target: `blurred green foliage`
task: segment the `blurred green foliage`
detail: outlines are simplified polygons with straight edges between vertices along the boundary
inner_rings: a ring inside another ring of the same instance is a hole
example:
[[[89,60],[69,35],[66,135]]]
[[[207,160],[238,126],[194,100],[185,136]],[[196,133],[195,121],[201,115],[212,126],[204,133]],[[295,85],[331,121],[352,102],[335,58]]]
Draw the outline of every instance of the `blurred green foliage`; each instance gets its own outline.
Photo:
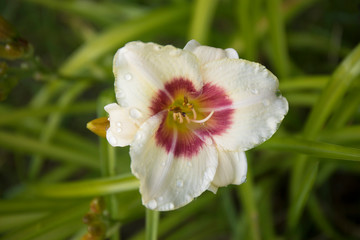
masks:
[[[360,239],[360,217],[360,93],[360,2],[355,0],[170,0],[6,0],[0,2],[0,137],[0,239],[7,239],[80,239],[89,232],[82,220],[89,210],[89,204],[94,197],[105,196],[105,210],[101,218],[106,224],[107,239],[151,239],[155,236],[163,239]],[[241,57],[260,62],[279,76],[281,93],[289,100],[290,110],[276,135],[266,143],[248,152],[249,172],[246,184],[219,189],[217,196],[207,192],[182,209],[159,214],[149,211],[145,214],[138,191],[138,182],[130,173],[128,148],[111,148],[104,139],[99,139],[86,129],[86,123],[95,118],[105,116],[103,106],[114,101],[112,59],[115,51],[129,41],[138,40],[174,45],[181,48],[189,39],[196,39],[202,43],[222,48],[235,48]]]

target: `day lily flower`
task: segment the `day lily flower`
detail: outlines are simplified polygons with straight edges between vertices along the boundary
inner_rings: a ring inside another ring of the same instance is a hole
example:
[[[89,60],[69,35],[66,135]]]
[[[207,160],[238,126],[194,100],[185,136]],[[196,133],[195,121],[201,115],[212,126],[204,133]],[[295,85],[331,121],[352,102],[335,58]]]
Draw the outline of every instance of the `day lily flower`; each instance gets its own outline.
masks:
[[[187,204],[206,190],[216,191],[219,187],[231,184],[242,184],[246,179],[247,163],[244,151],[248,150],[270,138],[275,132],[288,110],[288,102],[278,93],[278,80],[272,73],[259,64],[240,59],[234,49],[220,49],[201,45],[194,40],[190,40],[182,50],[171,46],[163,46],[153,43],[131,42],[119,49],[114,58],[113,67],[115,78],[115,90],[117,102],[104,106],[109,115],[110,125],[106,133],[107,140],[113,146],[130,146],[131,166],[132,173],[140,180],[140,189],[143,204],[150,209],[164,211],[176,209]]]

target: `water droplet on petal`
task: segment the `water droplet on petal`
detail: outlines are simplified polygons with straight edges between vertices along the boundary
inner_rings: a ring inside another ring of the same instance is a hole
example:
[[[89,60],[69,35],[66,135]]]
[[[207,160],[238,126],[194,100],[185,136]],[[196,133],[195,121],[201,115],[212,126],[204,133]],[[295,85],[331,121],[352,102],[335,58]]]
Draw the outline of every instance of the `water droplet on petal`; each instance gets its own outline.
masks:
[[[125,93],[121,90],[117,90],[116,93],[116,97],[117,99],[124,98],[125,97]]]
[[[190,195],[186,195],[185,197],[185,201],[188,202],[189,202],[193,199],[192,198]]]
[[[187,163],[188,167],[192,167],[192,164],[189,160]]]
[[[163,207],[164,210],[170,210],[174,209],[174,204],[172,203],[167,203],[169,204],[165,204]]]
[[[132,75],[129,73],[128,73],[124,75],[124,79],[129,81],[130,80],[132,79]]]
[[[270,105],[270,101],[268,99],[264,99],[266,100],[263,100],[263,105],[265,106],[269,106]]]
[[[179,179],[176,181],[176,186],[180,188],[183,187],[183,180]]]
[[[251,93],[256,95],[257,94],[260,92],[256,89],[252,89],[251,92]]]
[[[157,203],[156,200],[152,199],[154,200],[150,200],[147,205],[150,209],[155,209],[157,207]]]
[[[122,100],[118,103],[123,107],[128,107],[128,103],[124,100]]]
[[[117,140],[116,139],[112,134],[113,133],[109,132],[107,134],[107,139],[112,146],[113,144],[113,146],[117,144]]]
[[[166,165],[166,162],[164,161],[162,161],[161,165],[164,166]]]
[[[120,127],[122,126],[121,122],[117,122],[117,126]]]
[[[142,117],[142,113],[137,109],[135,108],[131,108],[130,111],[130,113],[129,113],[132,118],[137,119],[141,118]]]
[[[157,51],[161,50],[161,46],[157,45],[154,45],[154,50],[158,50]]]
[[[140,132],[138,132],[135,137],[136,142],[137,141],[141,141],[143,138],[143,134]]]
[[[169,53],[170,56],[179,56],[181,54],[181,50],[179,49],[173,49],[175,50],[171,50]]]
[[[246,176],[243,176],[241,180],[241,183],[245,183],[247,179]]]
[[[119,133],[123,130],[119,127],[117,129],[118,134]]]

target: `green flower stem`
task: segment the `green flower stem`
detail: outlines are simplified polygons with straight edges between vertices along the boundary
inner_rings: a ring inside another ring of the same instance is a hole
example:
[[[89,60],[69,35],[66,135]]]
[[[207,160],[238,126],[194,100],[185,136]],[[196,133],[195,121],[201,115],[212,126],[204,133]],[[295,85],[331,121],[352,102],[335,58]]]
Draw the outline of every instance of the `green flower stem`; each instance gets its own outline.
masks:
[[[0,146],[7,149],[34,154],[39,154],[58,160],[74,164],[76,164],[96,169],[99,167],[96,156],[90,154],[85,152],[81,152],[70,148],[62,147],[50,144],[51,143],[43,143],[38,140],[33,139],[28,137],[10,132],[0,131]]]
[[[193,13],[191,17],[192,17],[188,35],[189,40],[194,39],[198,41],[202,44],[206,44],[214,15],[218,2],[218,0],[198,0],[194,1]]]
[[[252,173],[251,166],[252,165],[248,164],[247,178],[246,182],[239,186],[238,191],[240,199],[244,208],[248,224],[250,225],[249,234],[249,239],[258,240],[262,239],[261,238],[260,233],[260,229],[258,216],[258,212],[256,204],[254,186]]]
[[[101,168],[103,177],[111,177],[117,175],[116,168],[116,156],[115,147],[113,147],[108,143],[106,139],[99,137]],[[106,91],[102,93],[98,99],[97,109],[97,113],[98,117],[104,117],[109,115],[104,111],[104,106],[110,103],[115,101],[114,97],[113,90],[109,90],[111,91]],[[116,221],[120,219],[119,212],[119,203],[117,199],[116,195],[110,195],[106,197],[106,206],[112,220]],[[116,231],[114,231],[112,237],[111,235],[111,240],[115,240],[119,239],[119,229]]]
[[[281,0],[269,0],[265,2],[267,6],[266,5],[268,15],[269,23],[269,31],[271,43],[271,48],[272,50],[271,55],[273,60],[272,62],[280,78],[288,77],[290,70],[290,60],[288,54],[287,45],[285,35],[285,24],[283,20],[283,13],[281,7]]]
[[[360,43],[346,58],[335,71],[331,79],[322,93],[317,103],[312,110],[305,126],[303,134],[305,139],[312,140],[316,138],[336,105],[341,99],[354,79],[358,77],[360,73]],[[292,204],[290,206],[288,228],[290,234],[293,234],[295,228],[299,220],[308,196],[316,177],[316,173],[318,162],[308,162],[306,156],[299,156],[293,168],[293,172],[290,187],[290,200]],[[359,160],[357,153],[358,149],[348,150],[354,154],[350,160]],[[304,172],[312,172],[309,178],[304,178]],[[334,147],[341,151],[346,150],[339,146],[340,147]]]
[[[126,22],[115,25],[107,29],[96,37],[83,45],[71,55],[60,69],[59,71],[62,75],[69,76],[73,76],[85,67],[89,63],[109,52],[114,51],[125,43],[145,33],[150,32],[165,26],[173,24],[178,21],[185,19],[188,13],[188,9],[187,5],[176,5],[172,7],[159,9],[151,12],[145,15]]]
[[[70,198],[93,197],[129,191],[137,190],[139,186],[139,183],[137,179],[131,175],[127,174],[125,175],[120,175],[120,176],[89,180],[79,181],[75,181],[68,183],[46,184],[36,185],[32,185],[28,190],[30,194],[41,197],[56,198]]]
[[[237,219],[236,210],[232,197],[231,192],[231,188],[226,188],[220,193],[222,207],[226,216],[227,221],[230,226],[233,233],[232,236],[235,236],[237,231],[238,226],[237,225]]]
[[[360,149],[347,147],[342,146],[333,144],[325,143],[303,139],[291,137],[274,137],[257,148],[262,149],[267,149],[284,151],[291,152],[295,152],[309,155],[320,158],[325,158],[343,160],[360,161]]]
[[[176,211],[174,211],[167,215],[164,214],[164,216],[161,220],[161,225],[159,225],[158,236],[160,237],[170,234],[173,229],[180,228],[181,224],[185,222],[202,211],[204,207],[209,209],[212,198],[212,196],[208,195],[202,195],[202,197],[197,199],[191,203],[180,209]],[[135,236],[130,239],[132,240],[143,240],[145,237],[145,231],[140,231]]]
[[[154,211],[146,208],[146,232],[145,239],[148,240],[156,240],[157,238],[158,227],[159,219],[159,213],[158,211]]]

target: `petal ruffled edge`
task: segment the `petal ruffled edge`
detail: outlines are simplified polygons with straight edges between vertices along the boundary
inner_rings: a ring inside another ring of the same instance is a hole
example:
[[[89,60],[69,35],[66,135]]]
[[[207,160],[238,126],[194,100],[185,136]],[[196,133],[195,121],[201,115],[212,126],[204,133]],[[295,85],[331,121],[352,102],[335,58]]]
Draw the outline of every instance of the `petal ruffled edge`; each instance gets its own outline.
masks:
[[[111,145],[115,147],[116,146],[121,146],[121,147],[129,145],[132,141],[139,127],[137,123],[130,117],[131,113],[135,114],[132,109],[124,108],[120,107],[117,103],[111,103],[104,107],[105,111],[109,114],[109,119],[110,125],[106,132],[106,138]]]
[[[228,48],[224,50],[220,48],[216,48],[208,46],[202,45],[198,42],[195,40],[191,40],[185,45],[184,50],[189,51],[196,55],[202,65],[203,65],[209,62],[219,60],[224,58],[237,59],[239,58],[238,54],[235,49],[229,48]]]
[[[231,106],[219,107],[215,109],[205,109],[209,111],[222,111],[226,109],[233,109],[234,112],[231,118],[231,124],[228,126],[227,131],[220,135],[214,136],[214,139],[217,144],[226,150],[233,151],[245,151],[258,145],[270,138],[275,133],[284,117],[288,111],[288,103],[286,99],[279,94],[278,87],[278,80],[272,73],[263,66],[259,64],[240,59],[221,59],[221,60],[210,62],[203,67],[205,83],[209,83],[217,86],[223,88],[229,98],[232,102]],[[232,142],[227,140],[232,138]]]
[[[221,187],[226,186],[230,184],[234,184],[238,185],[246,181],[247,165],[247,159],[245,153],[242,151],[230,151],[218,150],[219,161],[215,176],[212,182],[213,187]]]

